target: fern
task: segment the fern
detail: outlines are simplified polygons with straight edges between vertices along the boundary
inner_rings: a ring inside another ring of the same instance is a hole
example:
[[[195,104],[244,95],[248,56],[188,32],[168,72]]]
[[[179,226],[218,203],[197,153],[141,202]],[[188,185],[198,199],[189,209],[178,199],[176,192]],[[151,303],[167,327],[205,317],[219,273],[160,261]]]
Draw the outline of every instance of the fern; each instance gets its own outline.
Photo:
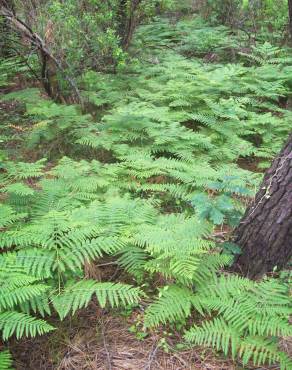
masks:
[[[252,52],[251,54],[245,53],[240,52],[239,54],[247,58],[251,61],[258,64],[262,65],[269,64],[279,64],[283,65],[291,63],[291,57],[288,57],[284,50],[276,46],[271,45],[269,42],[265,42],[265,43],[260,45],[254,46],[252,46]]]
[[[5,230],[1,235],[1,246],[12,250],[1,255],[0,260],[1,269],[0,284],[0,315],[3,320],[2,330],[4,340],[15,333],[18,339],[23,335],[33,335],[45,333],[51,330],[51,326],[44,321],[36,319],[29,314],[33,312],[43,316],[52,314],[51,305],[58,313],[62,319],[68,314],[86,306],[94,295],[102,307],[108,302],[111,307],[115,307],[123,305],[136,304],[142,296],[142,291],[129,285],[117,283],[97,282],[90,280],[78,281],[82,273],[83,265],[104,255],[115,255],[119,250],[124,250],[131,241],[131,235],[141,223],[154,222],[157,213],[150,203],[120,198],[109,199],[107,203],[95,201],[90,203],[86,200],[82,207],[76,207],[74,202],[67,202],[66,210],[55,210],[59,195],[64,193],[64,188],[54,188],[53,197],[45,195],[31,198],[30,211],[28,215],[13,213],[11,206],[2,206],[6,216],[4,220]],[[23,223],[23,216],[30,217],[30,224]],[[71,281],[71,286],[63,287],[63,282]],[[44,183],[48,186],[48,180]],[[55,183],[54,179],[51,184]],[[21,204],[17,205],[22,208]]]
[[[3,228],[8,226],[19,220],[23,219],[26,215],[25,213],[19,214],[18,214],[10,207],[6,205],[1,204],[0,207],[0,227]]]
[[[0,354],[0,370],[12,370],[12,357],[9,351],[1,351]]]
[[[204,322],[201,327],[195,326],[186,333],[185,337],[188,341],[209,346],[213,346],[227,354],[231,351],[232,357],[240,356],[245,364],[251,359],[256,366],[267,362],[271,363],[280,362],[281,369],[290,369],[291,365],[287,356],[279,350],[276,344],[272,344],[270,337],[291,336],[292,332],[288,319],[291,312],[291,302],[286,287],[273,280],[264,281],[259,283],[234,276],[221,276],[213,286],[203,287],[198,290],[197,296],[206,312],[217,311],[217,317],[210,321]]]
[[[2,330],[2,336],[3,340],[8,340],[6,339],[10,338],[14,333],[18,339],[24,336],[28,336],[33,337],[47,333],[55,329],[43,320],[36,319],[33,317],[26,314],[12,311],[8,311],[0,313],[0,330]]]
[[[216,318],[213,320],[204,322],[202,327],[193,327],[185,336],[186,340],[200,345],[211,346],[218,350],[222,350],[226,356],[230,351],[234,360],[238,354],[245,366],[251,360],[256,367],[257,366],[268,362],[269,364],[279,362],[281,370],[291,369],[291,361],[287,355],[283,352],[279,351],[279,348],[270,340],[259,337],[246,337],[243,341],[236,329],[229,326],[223,319]]]
[[[145,313],[145,318],[144,323],[146,327],[157,326],[162,323],[165,324],[168,322],[177,322],[190,316],[191,312],[192,306],[198,307],[194,301],[192,291],[185,288],[180,287],[176,286],[166,286],[161,290],[159,300],[152,304],[148,307]]]
[[[200,327],[196,325],[186,332],[185,337],[186,341],[205,346],[211,346],[227,355],[231,354],[232,358],[241,358],[246,365],[250,360],[256,365],[279,362],[282,369],[291,369],[291,362],[286,354],[280,351],[277,338],[292,335],[291,326],[288,319],[291,314],[291,300],[289,296],[288,287],[274,280],[255,282],[233,275],[222,276],[218,277],[213,276],[207,285],[205,279],[200,282],[197,278],[196,291],[191,285],[188,289],[175,285],[162,289],[157,300],[148,307],[145,313],[145,326],[156,326],[170,322],[183,322],[195,311],[204,316],[216,316],[211,320],[206,318]],[[187,270],[184,277],[188,278]],[[161,265],[159,271],[163,271]],[[170,276],[175,277],[175,273]]]
[[[176,323],[197,323],[186,334],[186,340],[201,345],[210,346],[246,364],[280,363],[283,369],[291,369],[290,361],[278,348],[279,337],[292,335],[288,319],[291,314],[291,303],[287,286],[272,279],[256,282],[234,275],[222,274],[222,269],[232,263],[232,254],[225,253],[224,245],[217,244],[213,233],[214,225],[235,225],[243,211],[248,198],[253,196],[262,175],[239,168],[243,158],[258,158],[260,167],[266,166],[291,130],[291,112],[279,107],[278,100],[289,92],[291,77],[288,53],[267,43],[254,48],[250,55],[235,53],[243,42],[226,27],[212,27],[198,17],[189,17],[174,23],[162,18],[142,27],[136,32],[134,45],[140,45],[136,60],[125,67],[131,78],[120,69],[109,75],[87,70],[79,79],[82,94],[94,111],[92,117],[82,113],[78,106],[57,104],[43,98],[38,88],[16,91],[1,97],[1,101],[13,100],[21,103],[29,123],[18,137],[17,148],[21,154],[34,147],[36,158],[49,157],[49,166],[44,158],[30,163],[10,159],[9,145],[11,133],[9,113],[0,133],[8,150],[1,165],[0,247],[4,250],[0,257],[0,326],[5,340],[14,334],[18,336],[42,334],[54,330],[49,324],[30,315],[50,316],[55,310],[62,319],[87,306],[93,298],[102,306],[118,307],[137,304],[144,295],[141,289],[127,284],[89,280],[84,277],[84,265],[109,256],[141,285],[146,279],[159,285],[157,293],[150,290],[151,302],[145,310],[144,323],[147,328]],[[0,82],[5,84],[10,73],[5,72]],[[8,70],[1,60],[0,69]]]
[[[111,307],[117,307],[121,305],[128,305],[137,303],[143,292],[138,288],[134,288],[129,285],[118,283],[98,283],[92,280],[84,280],[86,281],[81,281],[68,288],[60,295],[53,298],[53,304],[62,319],[72,310],[73,314],[79,309],[87,306],[94,293],[101,307],[105,307],[107,301]]]
[[[236,355],[238,350],[238,345],[240,341],[237,331],[229,327],[225,321],[221,318],[216,318],[211,321],[205,321],[202,325],[202,327],[194,327],[187,333],[185,337],[187,341],[193,342],[200,345],[208,346],[212,346],[218,350],[222,350],[226,356],[228,352],[231,347],[231,352],[233,359]]]
[[[4,181],[15,180],[20,180],[32,178],[37,178],[42,177],[43,174],[44,164],[46,161],[46,159],[42,159],[34,163],[16,162],[18,163],[10,162],[6,162],[5,165],[4,169],[6,173],[4,175]]]
[[[31,196],[34,194],[34,190],[28,186],[22,183],[15,183],[8,185],[3,188],[2,191],[10,194],[14,194],[17,196],[23,197],[27,196]]]
[[[120,250],[118,253],[119,259],[118,257],[117,263],[122,267],[128,272],[133,275],[138,279],[144,272],[146,262],[149,258],[149,254],[144,250],[141,248],[133,246],[129,246]]]

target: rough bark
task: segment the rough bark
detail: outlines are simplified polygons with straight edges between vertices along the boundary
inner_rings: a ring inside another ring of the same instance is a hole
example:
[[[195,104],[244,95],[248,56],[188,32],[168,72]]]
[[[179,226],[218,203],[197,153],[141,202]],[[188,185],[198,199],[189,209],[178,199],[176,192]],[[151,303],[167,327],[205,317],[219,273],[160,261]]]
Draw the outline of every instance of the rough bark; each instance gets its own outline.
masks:
[[[260,277],[266,273],[273,271],[274,267],[282,268],[288,263],[292,256],[292,133],[283,149],[273,162],[271,168],[267,171],[265,175],[259,191],[256,196],[254,203],[248,208],[239,226],[235,231],[235,243],[239,245],[242,249],[242,253],[235,263],[235,268],[248,277],[255,278]]]
[[[131,0],[130,3],[129,9],[127,9],[128,5],[128,0],[120,0],[119,8],[118,13],[118,32],[121,39],[121,45],[123,50],[127,50],[129,46],[133,36],[134,31],[139,21],[138,17],[137,10],[142,0]]]
[[[290,36],[292,39],[292,0],[288,0],[288,7],[289,23],[289,28]]]
[[[119,5],[117,13],[118,33],[120,37],[121,41],[121,45],[123,42],[125,31],[127,24],[127,17],[128,19],[127,10],[127,0],[120,0],[119,3]]]
[[[12,35],[11,29],[9,25],[9,23],[6,18],[4,18],[0,17],[0,36],[1,34],[0,41],[0,57],[1,57],[5,58],[10,56],[11,52],[10,44],[11,40],[10,39]],[[14,4],[13,0],[7,1],[0,0],[0,7],[4,2],[6,6],[11,12],[14,12]]]

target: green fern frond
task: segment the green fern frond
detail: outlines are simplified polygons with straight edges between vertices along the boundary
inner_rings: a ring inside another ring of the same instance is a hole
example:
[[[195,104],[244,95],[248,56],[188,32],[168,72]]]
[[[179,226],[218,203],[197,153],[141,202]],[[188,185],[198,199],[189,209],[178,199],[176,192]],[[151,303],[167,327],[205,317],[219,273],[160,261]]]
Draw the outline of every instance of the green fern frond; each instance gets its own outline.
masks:
[[[213,282],[216,276],[216,272],[220,269],[230,265],[233,260],[233,258],[231,255],[223,254],[220,255],[216,253],[211,253],[204,255],[202,255],[201,260],[200,268],[195,271],[194,272],[192,280],[200,285],[207,282],[207,281],[211,283]]]
[[[158,326],[160,324],[165,324],[168,322],[172,322],[179,321],[186,318],[190,315],[192,306],[192,297],[193,293],[186,288],[182,288],[177,286],[165,286],[160,292],[160,297],[154,303],[150,304],[146,310],[144,319],[144,323],[146,327]]]
[[[15,266],[19,266],[21,269],[21,271],[26,273],[28,277],[32,276],[40,279],[52,277],[53,266],[55,261],[54,252],[43,249],[33,248],[26,248],[20,250],[16,252],[11,252],[8,254],[2,254],[0,257],[0,267],[7,270],[12,263],[14,264],[13,271],[15,271]]]
[[[28,186],[22,183],[15,183],[8,185],[1,189],[1,192],[5,192],[15,194],[15,195],[24,197],[26,196],[30,196],[34,195],[34,190]]]
[[[202,285],[199,290],[201,294],[208,296],[220,297],[221,299],[224,297],[228,298],[230,297],[234,297],[241,294],[242,292],[253,288],[255,284],[250,280],[246,278],[240,276],[234,275],[221,275],[212,283],[207,286]]]
[[[203,239],[204,236],[207,236],[211,229],[210,225],[207,223],[199,221],[196,217],[186,218],[182,215],[173,215],[160,216],[156,225],[146,225],[142,228],[139,229],[139,233],[135,236],[136,244],[142,247],[146,245],[148,250],[154,253],[173,253],[182,254],[186,252],[190,253],[196,248],[199,253],[210,249],[213,245],[213,243]]]
[[[138,288],[135,288],[130,285],[119,283],[97,282],[93,280],[83,280],[65,289],[60,295],[56,296],[52,299],[54,307],[62,320],[71,310],[74,315],[77,310],[87,306],[89,303],[93,295],[95,295],[101,307],[105,307],[107,303],[112,307],[118,307],[138,303],[143,292]]]
[[[254,315],[253,317],[248,320],[248,329],[250,334],[253,335],[283,337],[287,337],[292,336],[292,326],[288,323],[287,319],[275,316],[269,315],[265,316],[257,315],[259,316]]]
[[[235,358],[240,344],[241,343],[241,339],[236,330],[228,325],[222,318],[215,318],[210,321],[204,321],[201,327],[195,326],[190,329],[185,335],[185,339],[190,342],[200,345],[208,346],[212,346],[218,350],[222,350],[226,356],[231,351],[232,358]]]
[[[33,337],[47,333],[55,329],[43,320],[40,320],[26,314],[13,311],[9,311],[0,313],[0,330],[2,330],[2,337],[4,341],[5,341],[13,335],[15,334],[17,339],[18,339],[24,336],[29,337],[27,336]]]
[[[46,161],[46,159],[42,159],[34,163],[16,162],[18,163],[10,162],[6,162],[4,166],[5,172],[6,170],[5,177],[3,177],[7,180],[12,180],[16,181],[21,180],[32,178],[38,178],[43,176],[44,164]]]
[[[32,312],[35,314],[40,314],[43,318],[47,315],[51,315],[52,313],[50,305],[50,293],[46,292],[42,295],[37,296],[31,298],[27,301],[19,305],[20,310],[25,313],[29,314]]]
[[[279,351],[279,348],[271,340],[261,337],[248,337],[241,341],[239,351],[239,355],[242,359],[244,366],[251,360],[254,365],[258,366],[262,364],[268,363],[270,365],[273,363],[280,363],[280,370],[288,370],[292,369],[292,362],[288,355],[283,352]]]
[[[26,217],[27,214],[23,213],[17,214],[10,206],[2,204],[0,204],[0,228],[3,228],[11,225],[17,221],[18,221]]]
[[[53,267],[54,270],[59,269],[58,268],[64,271],[68,269],[74,270],[82,267],[86,261],[91,261],[101,256],[106,253],[109,254],[113,254],[122,249],[127,245],[125,240],[121,238],[116,237],[101,237],[92,239],[82,243],[78,244],[75,241],[71,243],[71,240],[62,239],[63,247],[59,249],[56,253],[55,258],[55,263]]]
[[[42,284],[38,284],[28,285],[24,284],[22,286],[15,288],[11,288],[9,282],[8,287],[1,283],[0,292],[0,307],[1,311],[5,310],[10,309],[27,301],[33,300],[35,298],[43,294],[48,288],[48,286]]]
[[[117,263],[127,271],[135,276],[140,276],[144,269],[146,261],[148,260],[149,256],[143,249],[133,246],[128,246],[128,247],[121,249],[118,253],[119,259],[118,257]]]
[[[12,365],[13,362],[12,357],[9,351],[1,351],[0,354],[0,370],[13,370]]]
[[[190,118],[192,118],[194,120],[204,124],[208,126],[211,126],[216,124],[216,117],[214,116],[209,115],[200,113],[195,113],[197,114],[192,113],[190,116]]]

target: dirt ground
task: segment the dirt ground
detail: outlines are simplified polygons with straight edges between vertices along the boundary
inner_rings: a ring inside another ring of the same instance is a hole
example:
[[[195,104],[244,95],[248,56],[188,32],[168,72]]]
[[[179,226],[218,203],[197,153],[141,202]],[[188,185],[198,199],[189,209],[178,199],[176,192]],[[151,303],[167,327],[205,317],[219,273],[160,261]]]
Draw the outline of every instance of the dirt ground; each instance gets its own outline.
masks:
[[[10,349],[14,357],[16,370],[246,370],[250,369],[263,370],[273,370],[280,369],[276,366],[266,367],[243,367],[239,364],[221,357],[211,350],[198,347],[188,350],[174,351],[175,344],[179,339],[176,334],[166,337],[167,347],[161,340],[165,332],[153,332],[142,340],[136,337],[140,334],[130,332],[129,328],[133,323],[133,317],[112,316],[107,312],[101,310],[93,303],[90,307],[80,313],[72,320],[64,322],[56,331],[46,336],[10,343]],[[284,347],[292,349],[292,340],[283,342]]]

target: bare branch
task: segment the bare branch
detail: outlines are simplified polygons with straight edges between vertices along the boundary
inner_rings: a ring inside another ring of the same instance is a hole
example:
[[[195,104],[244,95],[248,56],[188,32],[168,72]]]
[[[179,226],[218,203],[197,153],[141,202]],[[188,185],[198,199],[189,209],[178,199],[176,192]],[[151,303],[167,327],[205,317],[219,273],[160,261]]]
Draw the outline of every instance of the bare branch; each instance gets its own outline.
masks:
[[[6,18],[10,23],[12,27],[23,35],[39,50],[42,55],[44,60],[48,59],[52,61],[60,72],[61,72],[64,78],[69,84],[74,92],[76,98],[78,103],[82,104],[82,98],[76,83],[66,72],[63,67],[61,62],[54,56],[47,46],[44,40],[36,33],[24,22],[20,19],[11,11],[3,5],[0,8],[0,15]],[[69,65],[66,63],[67,67]]]

